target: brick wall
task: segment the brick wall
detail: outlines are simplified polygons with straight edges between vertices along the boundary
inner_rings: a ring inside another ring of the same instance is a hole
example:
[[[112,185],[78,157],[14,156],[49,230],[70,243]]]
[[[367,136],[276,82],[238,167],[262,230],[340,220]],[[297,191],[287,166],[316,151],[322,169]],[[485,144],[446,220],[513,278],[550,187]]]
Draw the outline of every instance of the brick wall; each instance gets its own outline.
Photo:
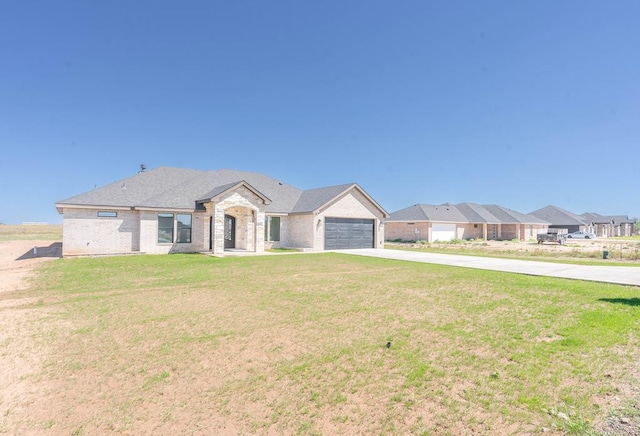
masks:
[[[285,247],[307,249],[314,249],[314,214],[305,214],[303,215],[292,215],[281,220],[282,226],[287,231],[281,231],[281,245]]]
[[[415,241],[420,240],[429,241],[429,230],[431,226],[429,222],[385,222],[385,236],[387,241],[399,240],[408,241]]]
[[[138,212],[129,210],[116,210],[117,217],[97,217],[98,211],[103,209],[75,209],[63,208],[63,256],[79,255],[127,253],[139,250],[139,231]]]
[[[140,251],[144,253],[155,254],[182,253],[198,252],[205,251],[204,230],[204,226],[208,225],[207,216],[203,213],[192,213],[192,228],[191,243],[158,243],[158,213],[174,213],[174,222],[177,212],[169,210],[160,212],[158,211],[140,211]],[[208,241],[206,241],[206,249],[208,249]]]

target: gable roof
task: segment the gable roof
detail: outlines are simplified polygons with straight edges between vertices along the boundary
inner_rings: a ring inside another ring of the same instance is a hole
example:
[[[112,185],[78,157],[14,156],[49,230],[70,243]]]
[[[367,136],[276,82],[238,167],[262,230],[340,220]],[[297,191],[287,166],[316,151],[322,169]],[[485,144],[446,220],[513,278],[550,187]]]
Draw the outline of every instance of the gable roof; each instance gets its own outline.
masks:
[[[479,204],[471,203],[460,203],[455,206],[468,218],[468,222],[477,223],[486,223],[497,224],[502,222],[490,212]]]
[[[493,204],[491,205],[484,205],[484,207],[502,222],[515,222],[525,224],[548,224],[548,222],[530,214],[526,214],[498,205]]]
[[[446,222],[467,222],[467,218],[454,206],[446,204],[441,205],[421,204],[417,204],[392,213],[387,221],[423,221]]]
[[[290,213],[300,213],[317,212],[334,200],[337,199],[351,190],[354,189],[358,191],[363,195],[377,208],[382,212],[383,216],[387,217],[389,214],[356,183],[352,183],[314,189],[303,191],[298,201]]]
[[[417,204],[401,210],[392,213],[387,221],[420,221],[443,222],[468,223],[511,224],[517,223],[536,224],[546,224],[546,222],[530,215],[525,214],[497,205],[482,205],[474,203],[460,203],[454,205],[447,203],[441,205]]]
[[[241,185],[246,187],[264,200],[266,213],[302,213],[315,211],[350,189],[356,188],[387,216],[387,212],[382,208],[355,183],[315,189],[305,191],[263,174],[225,169],[205,171],[167,167],[161,167],[146,172],[142,172],[130,177],[57,202],[57,208],[68,206],[145,208],[164,209],[178,209],[193,210],[198,209],[200,204]]]
[[[246,182],[247,181],[241,180],[243,181],[228,184],[215,188],[211,191],[204,195],[202,199],[197,200],[197,203],[206,202],[210,201],[221,195],[226,192],[234,190],[240,187],[244,187],[252,192],[257,196],[262,199],[265,204],[267,205],[271,203],[271,200],[255,188]]]
[[[293,213],[297,213],[312,212],[317,210],[350,188],[354,186],[354,184],[344,184],[335,186],[313,189],[304,191],[299,198],[292,210]]]
[[[552,225],[586,225],[584,218],[578,215],[553,205],[550,205],[532,212],[530,214],[548,222]]]

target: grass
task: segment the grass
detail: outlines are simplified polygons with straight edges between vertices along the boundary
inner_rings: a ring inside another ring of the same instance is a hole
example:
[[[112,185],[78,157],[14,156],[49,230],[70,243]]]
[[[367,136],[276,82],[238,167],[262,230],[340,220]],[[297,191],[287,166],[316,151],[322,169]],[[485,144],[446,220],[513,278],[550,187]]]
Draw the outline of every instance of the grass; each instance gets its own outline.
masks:
[[[610,238],[615,240],[632,241],[636,241],[640,242],[640,234],[635,234],[637,235],[629,236],[623,236]]]
[[[78,428],[90,435],[108,429],[119,432],[191,432],[224,428],[242,433],[380,433],[393,434],[530,433],[555,426],[570,434],[583,434],[604,415],[603,398],[619,394],[619,386],[627,382],[637,348],[640,313],[637,288],[350,256],[331,253],[293,256],[228,258],[186,255],[61,259],[48,264],[34,280],[31,290],[10,294],[15,299],[28,296],[30,300],[16,310],[33,314],[21,329],[28,343],[23,348],[43,357],[42,366],[26,379],[35,386],[56,386],[33,397],[29,415],[21,425],[38,429],[55,423],[56,431],[70,433]],[[557,410],[574,410],[570,420],[558,420]]]
[[[58,241],[62,240],[62,225],[0,225],[0,241],[27,240],[45,240]]]
[[[484,244],[465,242],[433,245],[427,244],[423,245],[415,244],[397,243],[385,244],[385,248],[390,249],[448,254],[454,254],[495,258],[501,258],[581,265],[622,266],[640,267],[640,245],[628,246],[621,247],[610,241],[604,246],[609,252],[609,258],[604,260],[602,251],[584,251],[577,247],[570,251],[547,251],[539,249],[528,251],[514,249],[512,250],[505,249],[493,251],[487,250]]]

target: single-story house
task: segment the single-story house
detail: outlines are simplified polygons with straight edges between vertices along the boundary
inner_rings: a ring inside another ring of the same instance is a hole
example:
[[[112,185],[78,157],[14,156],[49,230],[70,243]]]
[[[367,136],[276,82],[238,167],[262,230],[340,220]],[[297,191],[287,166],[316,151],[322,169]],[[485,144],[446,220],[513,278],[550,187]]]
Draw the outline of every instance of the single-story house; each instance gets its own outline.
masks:
[[[627,216],[617,215],[602,215],[595,213],[585,213],[578,215],[553,205],[550,205],[529,213],[550,223],[549,228],[565,228],[570,232],[583,231],[593,233],[598,237],[605,238],[619,236],[630,236],[634,234],[634,230],[635,221]]]
[[[529,214],[546,221],[549,223],[549,228],[562,228],[567,229],[569,233],[580,231],[590,231],[583,217],[556,206],[550,205],[529,213]]]
[[[144,168],[136,175],[58,202],[55,207],[63,216],[63,256],[140,253],[208,252],[222,254],[230,250],[241,250],[260,253],[269,248],[295,248],[311,251],[353,248],[382,248],[384,241],[384,219],[389,214],[356,183],[305,190],[299,189],[274,178],[259,173],[229,170],[207,171],[166,167],[145,171]]]
[[[398,240],[409,241],[423,240],[429,242],[461,239],[509,240],[513,239],[524,240],[535,239],[538,233],[546,229],[548,225],[547,221],[497,205],[483,205],[465,202],[453,205],[448,203],[440,205],[417,204],[392,213],[385,221],[385,234],[388,241]]]
[[[583,213],[580,216],[587,225],[587,229],[598,237],[604,237],[631,236],[634,232],[634,220],[628,218],[628,216],[617,215],[613,216],[609,215],[605,216],[595,213]]]

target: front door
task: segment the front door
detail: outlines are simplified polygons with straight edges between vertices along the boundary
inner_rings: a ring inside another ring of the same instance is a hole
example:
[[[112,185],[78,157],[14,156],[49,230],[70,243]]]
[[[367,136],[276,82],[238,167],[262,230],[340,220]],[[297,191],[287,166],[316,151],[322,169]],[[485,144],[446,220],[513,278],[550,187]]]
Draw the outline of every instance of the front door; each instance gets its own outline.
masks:
[[[224,220],[224,249],[231,249],[235,248],[235,218],[229,215],[225,215]]]

